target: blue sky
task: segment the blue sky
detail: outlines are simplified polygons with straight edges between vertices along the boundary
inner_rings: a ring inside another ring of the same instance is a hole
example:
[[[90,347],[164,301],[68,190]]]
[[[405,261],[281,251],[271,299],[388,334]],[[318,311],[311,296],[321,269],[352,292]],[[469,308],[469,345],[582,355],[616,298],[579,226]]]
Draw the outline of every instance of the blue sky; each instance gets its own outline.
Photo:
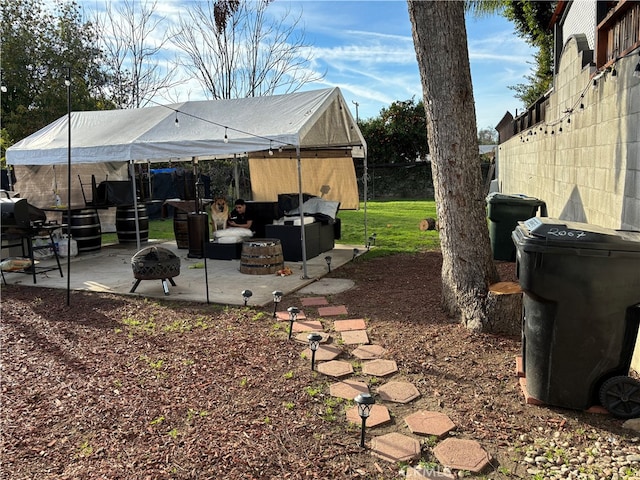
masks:
[[[358,114],[361,119],[375,117],[395,100],[421,99],[422,93],[406,1],[326,1],[308,0],[298,1],[276,0],[270,8],[285,8],[290,5],[293,11],[302,10],[306,39],[313,47],[314,67],[319,71],[327,70],[323,82],[309,87],[339,86],[355,117],[356,108],[353,102],[358,102]],[[508,86],[523,83],[532,66],[533,50],[515,34],[512,24],[499,15],[477,19],[471,17],[466,21],[478,128],[494,127],[508,110],[513,114],[523,108]]]
[[[397,100],[421,99],[422,93],[406,0],[364,0],[353,1],[333,0],[276,0],[267,9],[268,13],[279,19],[288,8],[292,20],[301,12],[301,21],[306,43],[312,47],[310,69],[326,74],[321,82],[305,85],[304,90],[339,86],[355,118],[357,101],[359,119],[365,119],[378,116],[381,110]],[[477,19],[467,18],[467,30],[478,128],[494,127],[508,110],[515,115],[516,109],[521,110],[522,106],[508,87],[524,82],[532,67],[533,50],[515,34],[512,24],[499,15]],[[173,24],[194,0],[157,0],[156,12]],[[196,100],[205,98],[197,81],[190,79],[172,96],[173,101]],[[81,4],[91,10],[103,10],[105,0],[80,0]],[[115,4],[119,0],[107,0]]]

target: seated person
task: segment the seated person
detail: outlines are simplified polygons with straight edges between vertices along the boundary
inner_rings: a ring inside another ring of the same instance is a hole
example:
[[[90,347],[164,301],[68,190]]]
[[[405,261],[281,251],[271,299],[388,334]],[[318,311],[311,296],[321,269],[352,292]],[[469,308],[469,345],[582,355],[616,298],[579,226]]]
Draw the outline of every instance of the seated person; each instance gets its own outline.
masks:
[[[250,214],[247,213],[246,204],[243,199],[237,199],[235,202],[235,208],[230,212],[229,217],[227,221],[227,226],[232,227],[252,229],[253,219]]]

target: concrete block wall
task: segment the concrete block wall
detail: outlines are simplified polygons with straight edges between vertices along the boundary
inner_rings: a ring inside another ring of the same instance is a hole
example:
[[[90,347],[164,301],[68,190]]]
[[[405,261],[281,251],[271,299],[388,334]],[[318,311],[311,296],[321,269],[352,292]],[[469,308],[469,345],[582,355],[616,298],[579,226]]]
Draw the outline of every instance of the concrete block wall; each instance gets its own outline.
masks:
[[[591,66],[583,67],[582,55],[575,38],[570,38],[563,50],[553,91],[550,96],[545,121],[513,137],[498,147],[498,186],[503,193],[520,193],[539,198],[547,203],[549,216],[571,221],[578,221],[615,229],[640,230],[640,78],[633,77],[632,73],[639,59],[637,52],[615,63],[616,75],[606,72],[601,75]],[[631,368],[640,373],[640,338],[638,338]]]
[[[517,135],[500,145],[498,153],[498,186],[503,193],[523,193],[547,201],[549,216],[601,225],[605,227],[640,230],[640,79],[631,75],[639,57],[635,55],[619,60],[616,65],[617,76],[607,73],[597,77],[595,88],[592,80],[593,67],[582,67],[582,53],[578,50],[576,41],[572,37],[564,48],[554,90],[550,96],[545,121]]]

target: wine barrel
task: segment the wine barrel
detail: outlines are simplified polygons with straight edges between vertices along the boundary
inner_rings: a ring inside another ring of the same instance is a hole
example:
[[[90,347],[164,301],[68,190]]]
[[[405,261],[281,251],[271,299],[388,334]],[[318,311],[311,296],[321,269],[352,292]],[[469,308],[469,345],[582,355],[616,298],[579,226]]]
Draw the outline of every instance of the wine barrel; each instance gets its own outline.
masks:
[[[76,240],[79,254],[101,250],[101,226],[97,210],[89,208],[86,209],[75,209],[71,210],[70,220],[68,220],[67,211],[62,211],[62,222],[69,225],[72,239]]]
[[[178,249],[185,249],[189,248],[188,221],[187,216],[187,212],[181,211],[177,209],[174,209],[173,225],[176,242]]]
[[[116,210],[116,231],[119,243],[137,243],[136,228],[136,208],[132,206],[119,206]],[[142,204],[137,206],[138,225],[140,237],[140,242],[147,242],[149,234],[149,219],[145,205]]]
[[[278,239],[253,239],[243,242],[241,256],[240,271],[241,273],[257,275],[269,274],[273,274],[284,267],[284,262],[281,241]]]

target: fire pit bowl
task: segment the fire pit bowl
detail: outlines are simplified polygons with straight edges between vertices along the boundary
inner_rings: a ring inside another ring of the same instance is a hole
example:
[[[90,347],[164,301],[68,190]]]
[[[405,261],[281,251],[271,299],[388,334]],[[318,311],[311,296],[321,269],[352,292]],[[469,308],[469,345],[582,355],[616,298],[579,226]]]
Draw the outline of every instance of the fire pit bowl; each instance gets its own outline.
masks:
[[[168,282],[175,287],[176,285],[172,279],[180,274],[180,258],[169,250],[161,247],[152,246],[143,249],[139,251],[132,257],[131,262],[134,277],[136,281],[129,293],[134,293],[141,280],[161,280],[165,295],[169,295]]]

